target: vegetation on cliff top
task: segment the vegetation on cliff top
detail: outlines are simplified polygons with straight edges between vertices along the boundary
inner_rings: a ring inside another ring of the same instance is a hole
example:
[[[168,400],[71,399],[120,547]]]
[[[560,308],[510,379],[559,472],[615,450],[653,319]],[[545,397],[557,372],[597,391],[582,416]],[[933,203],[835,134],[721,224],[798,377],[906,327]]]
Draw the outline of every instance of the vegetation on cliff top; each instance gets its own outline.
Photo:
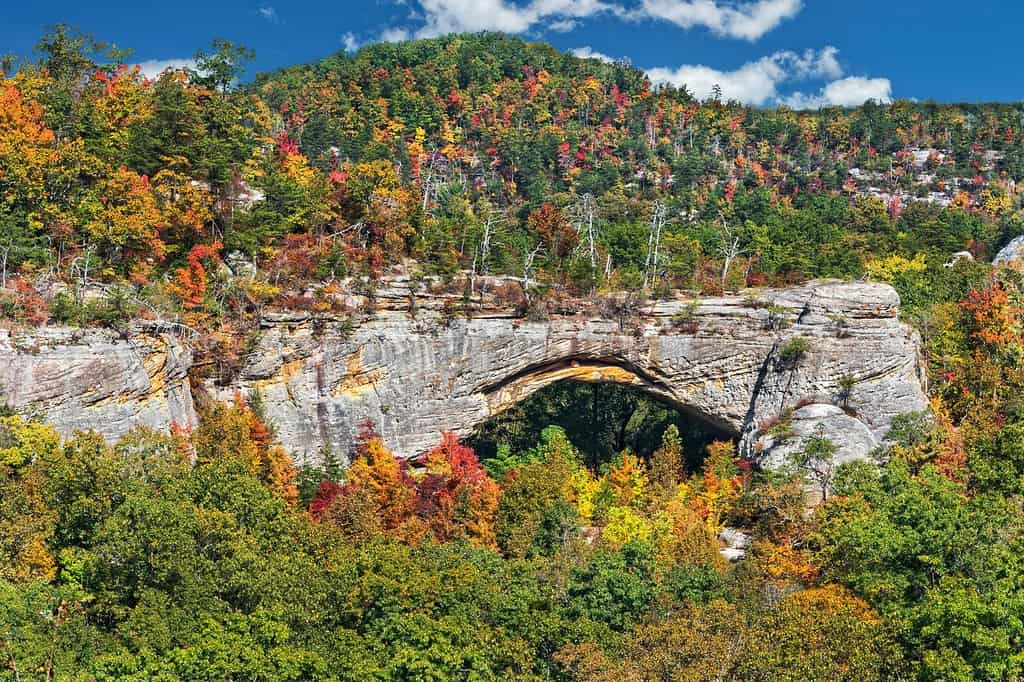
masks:
[[[248,52],[221,40],[199,55],[196,70],[167,71],[153,81],[90,38],[60,26],[41,40],[37,57],[10,61],[0,84],[0,267],[6,312],[23,322],[107,323],[135,315],[175,317],[201,330],[239,321],[268,307],[341,308],[348,276],[375,278],[411,256],[424,274],[507,274],[585,295],[601,288],[694,289],[709,292],[824,276],[908,278],[932,285],[955,250],[983,257],[1023,230],[1018,182],[1024,175],[1023,117],[1017,105],[945,105],[909,102],[804,112],[752,108],[719,100],[697,101],[683,89],[654,88],[636,68],[563,54],[548,46],[490,33],[384,45],[257,77],[252,84],[236,84]]]

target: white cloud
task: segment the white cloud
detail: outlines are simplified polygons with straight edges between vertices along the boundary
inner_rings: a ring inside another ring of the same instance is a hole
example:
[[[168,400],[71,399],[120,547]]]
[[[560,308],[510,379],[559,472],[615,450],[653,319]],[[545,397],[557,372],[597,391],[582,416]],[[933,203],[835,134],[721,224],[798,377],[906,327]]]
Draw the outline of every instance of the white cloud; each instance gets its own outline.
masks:
[[[701,99],[709,97],[716,85],[720,87],[725,98],[738,100],[748,104],[761,105],[777,95],[776,85],[783,80],[784,74],[770,59],[766,58],[756,62],[747,64],[735,71],[726,72],[699,65],[686,65],[673,69],[661,67],[648,70],[648,75],[655,84],[671,84],[677,86],[685,86],[690,93]]]
[[[599,0],[533,0],[526,5],[518,4],[513,0],[418,0],[414,3],[396,0],[399,5],[410,7],[409,19],[419,28],[392,27],[383,31],[380,40],[392,42],[413,37],[426,38],[462,32],[498,31],[513,34],[523,33],[538,28],[559,32],[567,32],[577,28],[579,20],[605,13],[613,13],[623,17],[627,13],[622,7]]]
[[[756,40],[786,20],[799,14],[804,0],[528,0],[397,0],[393,1],[408,8],[412,27],[386,31],[392,35],[397,31],[423,38],[461,32],[496,31],[518,34],[537,29],[564,32],[575,29],[582,20],[602,15],[611,15],[634,21],[667,21],[683,28],[705,27],[718,36],[752,40]]]
[[[755,2],[735,3],[720,2],[716,0],[643,0],[641,8],[632,14],[637,18],[652,18],[668,21],[686,29],[702,26],[721,36],[751,40],[755,40],[772,30],[785,20],[794,17],[802,9],[802,0],[759,0]]]
[[[778,86],[788,81],[815,79],[834,79],[842,76],[842,69],[838,61],[838,50],[830,46],[819,51],[809,50],[802,53],[782,51],[746,64],[733,71],[724,71],[701,65],[685,65],[675,68],[661,67],[648,69],[647,72],[653,83],[685,86],[695,96],[703,99],[710,95],[715,85],[720,86],[724,98],[737,100],[752,105],[763,105],[778,99]]]
[[[574,56],[585,59],[596,59],[603,62],[612,63],[616,61],[621,61],[615,58],[603,53],[594,50],[588,46],[582,46],[584,47],[575,48],[570,51]]]
[[[342,37],[342,43],[345,51],[349,53],[357,52],[361,44],[353,32],[346,32]]]
[[[889,79],[879,78],[850,77],[827,84],[824,90],[824,96],[831,104],[839,106],[856,106],[862,104],[870,98],[880,102],[888,102],[892,100],[892,87]]]
[[[779,59],[785,64],[791,66],[796,78],[819,79],[834,79],[843,76],[843,70],[838,60],[838,49],[832,46],[828,46],[819,51],[811,49],[806,50],[801,54],[789,52],[778,53],[774,56]]]
[[[816,109],[825,106],[838,106],[847,107],[858,106],[869,100],[874,100],[880,103],[892,102],[892,89],[891,80],[883,78],[848,77],[833,81],[824,86],[820,92],[813,95],[798,92],[779,100],[784,104],[795,109]]]
[[[575,29],[578,25],[578,21],[574,19],[561,19],[553,22],[554,23],[549,24],[547,28],[552,31],[562,33],[569,32]]]
[[[393,27],[384,30],[379,37],[379,41],[389,43],[405,41],[412,37],[408,30],[402,28]]]
[[[169,59],[167,60],[146,60],[138,64],[141,74],[147,78],[154,79],[161,75],[164,71],[171,70],[176,70],[185,68],[190,69],[195,69],[196,63],[194,59]]]
[[[278,23],[279,19],[278,15],[274,7],[269,5],[262,5],[256,12],[264,19],[273,23]]]

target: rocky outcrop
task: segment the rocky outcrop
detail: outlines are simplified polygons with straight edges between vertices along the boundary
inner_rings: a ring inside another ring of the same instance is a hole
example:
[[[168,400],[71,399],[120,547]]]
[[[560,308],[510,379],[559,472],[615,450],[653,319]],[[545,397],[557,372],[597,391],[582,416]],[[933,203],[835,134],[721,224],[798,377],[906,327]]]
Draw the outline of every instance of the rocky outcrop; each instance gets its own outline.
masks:
[[[1004,266],[1024,263],[1024,234],[1012,240],[998,252],[993,261],[993,265],[998,266]]]
[[[36,415],[55,426],[61,433],[67,435],[77,430],[93,429],[114,440],[139,424],[166,430],[173,422],[185,427],[193,426],[196,420],[187,374],[192,364],[192,355],[186,346],[169,334],[139,329],[125,336],[112,331],[57,328],[44,328],[26,331],[0,331],[0,402],[25,414]]]
[[[236,391],[249,396],[258,393],[283,445],[301,461],[316,457],[326,446],[346,456],[363,420],[372,420],[389,446],[402,456],[412,456],[435,444],[442,430],[468,435],[478,424],[553,382],[566,379],[630,384],[741,439],[741,452],[772,467],[787,457],[786,452],[821,424],[843,444],[842,458],[862,457],[884,438],[893,415],[927,408],[920,369],[918,337],[897,318],[899,300],[894,290],[882,284],[825,282],[749,295],[603,307],[611,321],[591,311],[527,320],[499,307],[477,312],[470,320],[453,314],[451,296],[433,296],[401,281],[376,292],[376,310],[357,321],[298,313],[269,315],[263,320],[258,340],[236,379],[226,386],[207,380],[203,389],[215,398],[230,400]],[[193,425],[195,418],[188,378],[191,356],[186,345],[160,327],[138,327],[131,333],[50,328],[20,332],[0,331],[0,402],[53,422],[62,433],[93,428],[113,440],[138,424],[161,428]],[[765,431],[788,408],[798,408],[791,417],[795,438],[784,444]]]
[[[752,543],[752,539],[751,535],[738,529],[730,528],[726,527],[718,535],[718,539],[721,545],[719,552],[722,557],[730,563],[736,563],[746,558],[749,549]]]
[[[829,404],[809,404],[798,408],[770,427],[760,429],[755,442],[754,451],[758,461],[764,468],[779,469],[789,465],[793,454],[803,448],[809,438],[822,436],[832,441],[838,448],[831,462],[837,466],[848,461],[868,459],[870,454],[880,445],[880,440],[865,423],[836,406]]]
[[[353,327],[346,321],[316,319],[300,314],[268,316],[256,346],[233,386],[206,385],[213,396],[227,400],[237,390],[247,395],[258,391],[284,445],[300,459],[314,457],[325,445],[346,454],[362,420],[371,419],[395,452],[409,457],[433,445],[442,429],[468,435],[475,426],[546,385],[564,379],[632,384],[688,413],[742,438],[743,452],[755,457],[760,425],[796,404],[848,402],[859,431],[881,440],[894,414],[926,408],[917,335],[898,320],[898,295],[882,284],[829,282],[745,296],[654,303],[636,311],[638,317],[616,321],[574,315],[529,322],[498,311],[468,319],[454,319],[421,300],[414,320],[404,294],[380,292],[377,313]]]

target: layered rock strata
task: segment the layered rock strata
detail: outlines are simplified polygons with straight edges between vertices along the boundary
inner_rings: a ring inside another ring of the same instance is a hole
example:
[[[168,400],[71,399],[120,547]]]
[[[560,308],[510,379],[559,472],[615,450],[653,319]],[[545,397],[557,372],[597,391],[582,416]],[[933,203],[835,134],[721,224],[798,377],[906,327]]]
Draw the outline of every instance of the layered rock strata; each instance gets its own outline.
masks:
[[[357,324],[296,314],[267,316],[255,349],[233,385],[205,387],[216,397],[227,400],[236,390],[248,396],[258,391],[284,445],[300,459],[315,457],[325,446],[346,455],[362,421],[371,419],[389,446],[402,456],[412,456],[434,445],[443,429],[467,436],[478,424],[547,385],[559,380],[608,381],[636,386],[679,409],[742,439],[742,451],[752,458],[762,457],[764,427],[790,407],[842,404],[858,443],[840,453],[843,458],[856,457],[884,438],[893,415],[927,408],[916,333],[898,320],[898,295],[882,284],[827,282],[745,296],[652,303],[614,321],[581,315],[528,321],[497,310],[468,319],[444,313],[439,302],[423,297],[413,318],[405,295],[395,290],[379,292],[376,313]],[[840,422],[832,410],[819,410],[830,425]],[[801,421],[800,433],[813,431],[814,423]]]
[[[23,331],[0,330],[0,403],[21,413],[38,417],[53,424],[65,436],[79,430],[96,430],[112,441],[139,425],[165,430],[176,424],[187,429],[195,424],[196,418],[187,375],[192,365],[192,355],[187,345],[173,335],[151,328],[137,328],[127,335],[105,330],[50,327]]]
[[[410,457],[434,445],[441,430],[466,435],[482,422],[551,383],[566,379],[629,384],[740,439],[743,454],[775,467],[820,424],[841,446],[841,459],[862,458],[884,438],[893,415],[927,408],[916,333],[898,320],[898,295],[882,284],[823,282],[741,296],[610,306],[617,320],[602,319],[591,312],[529,320],[497,307],[467,317],[453,314],[451,296],[432,296],[403,280],[377,292],[374,312],[356,318],[328,318],[301,313],[268,315],[238,377],[226,386],[207,381],[204,388],[212,397],[228,401],[238,392],[248,397],[258,393],[283,445],[301,461],[317,457],[328,447],[345,457],[363,421],[370,419],[396,453]],[[138,424],[161,429],[195,425],[195,412],[187,375],[193,362],[187,345],[161,327],[149,326],[128,333],[50,328],[26,331],[0,331],[0,402],[53,423],[64,434],[91,428],[114,440]],[[785,439],[775,437],[780,416],[788,415],[794,425]]]

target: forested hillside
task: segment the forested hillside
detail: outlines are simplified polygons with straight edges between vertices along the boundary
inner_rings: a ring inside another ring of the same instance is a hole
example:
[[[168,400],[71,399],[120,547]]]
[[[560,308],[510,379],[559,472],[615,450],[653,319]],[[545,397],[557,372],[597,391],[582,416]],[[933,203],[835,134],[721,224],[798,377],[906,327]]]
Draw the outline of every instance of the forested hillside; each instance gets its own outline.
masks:
[[[1024,286],[1019,266],[992,268],[991,256],[1024,229],[1024,106],[909,102],[816,111],[761,109],[652,86],[640,71],[500,35],[466,35],[374,46],[240,82],[248,52],[222,40],[198,55],[196,68],[146,77],[121,53],[60,26],[41,40],[37,55],[4,59],[0,93],[0,311],[13,336],[44,325],[128,327],[133,320],[154,320],[181,333],[196,352],[195,374],[236,371],[266,313],[296,310],[343,327],[373,314],[374,292],[399,273],[426,292],[450,294],[441,317],[472,316],[495,275],[508,275],[487,295],[531,321],[565,313],[572,298],[600,303],[588,309],[626,317],[653,298],[741,291],[757,309],[757,288],[820,278],[867,278],[893,284],[923,342],[932,410],[899,416],[872,459],[829,468],[837,443],[813,436],[778,470],[760,471],[710,431],[679,432],[686,419],[663,410],[638,415],[634,394],[604,403],[600,427],[544,428],[557,411],[597,415],[594,396],[565,386],[481,434],[483,458],[451,434],[412,461],[396,458],[369,422],[352,452],[323,452],[317,464],[298,467],[280,445],[258,393],[226,403],[201,399],[199,426],[161,434],[140,427],[115,444],[89,432],[64,438],[26,414],[0,416],[0,680],[766,680],[1020,680],[1024,672]],[[781,441],[792,436],[793,405],[759,427]],[[820,487],[824,504],[808,507],[808,480]],[[854,411],[855,381],[835,405]],[[672,325],[686,335],[685,311]]]
[[[346,275],[377,277],[410,256],[419,274],[505,273],[568,287],[571,294],[623,288],[721,290],[831,276],[930,277],[959,250],[981,258],[1023,231],[1017,179],[1024,176],[1024,115],[1020,106],[909,103],[807,112],[750,108],[723,101],[696,102],[685,90],[657,89],[636,69],[563,54],[548,46],[497,35],[467,35],[375,47],[258,77],[252,85],[236,83],[248,52],[223,41],[201,55],[196,71],[170,71],[148,80],[117,51],[108,57],[93,41],[60,28],[42,40],[38,57],[10,61],[4,81],[0,147],[3,282],[8,312],[25,322],[95,322],[138,314],[176,316],[204,329],[270,306],[329,305]],[[230,279],[224,261],[254,276]],[[96,283],[108,293],[105,305],[87,290]]]

